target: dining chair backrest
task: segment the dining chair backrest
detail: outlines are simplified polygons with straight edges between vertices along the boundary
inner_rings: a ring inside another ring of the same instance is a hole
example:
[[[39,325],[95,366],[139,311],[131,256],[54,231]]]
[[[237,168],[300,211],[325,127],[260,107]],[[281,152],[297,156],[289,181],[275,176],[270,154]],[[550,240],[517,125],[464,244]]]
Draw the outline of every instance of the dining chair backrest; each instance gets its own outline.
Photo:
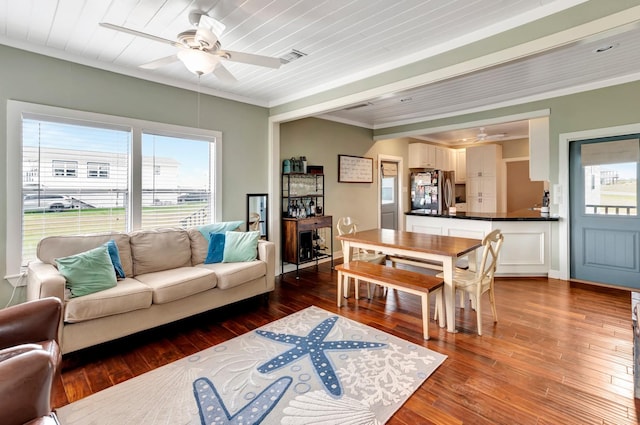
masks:
[[[249,230],[254,231],[260,230],[260,215],[257,213],[251,213],[249,219]]]
[[[347,216],[348,217],[340,217],[337,222],[336,227],[339,235],[352,234],[357,232],[357,226],[355,222],[352,218]]]
[[[483,284],[490,283],[493,279],[497,266],[497,262],[500,250],[504,240],[504,236],[499,229],[495,229],[484,237],[482,242],[483,248],[483,252],[480,266],[476,272]]]

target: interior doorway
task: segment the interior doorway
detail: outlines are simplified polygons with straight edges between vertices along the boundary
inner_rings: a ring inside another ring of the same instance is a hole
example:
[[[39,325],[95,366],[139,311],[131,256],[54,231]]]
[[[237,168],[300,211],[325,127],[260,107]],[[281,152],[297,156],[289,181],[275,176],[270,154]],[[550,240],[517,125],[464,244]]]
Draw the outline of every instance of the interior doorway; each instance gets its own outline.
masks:
[[[402,187],[403,189],[403,161],[402,157],[378,154],[378,218],[379,228],[399,230],[404,230],[404,205]]]
[[[398,163],[389,161],[381,161],[380,170],[380,227],[384,229],[389,229],[398,230]]]

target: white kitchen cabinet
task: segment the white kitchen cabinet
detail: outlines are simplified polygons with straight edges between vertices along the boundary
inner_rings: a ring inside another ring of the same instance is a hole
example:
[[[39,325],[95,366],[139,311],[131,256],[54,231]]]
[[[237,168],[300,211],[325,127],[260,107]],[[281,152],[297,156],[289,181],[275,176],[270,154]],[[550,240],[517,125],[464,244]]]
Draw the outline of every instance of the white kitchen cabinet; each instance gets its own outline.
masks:
[[[549,117],[543,117],[529,120],[529,173],[531,181],[549,181],[549,158],[550,152],[549,129]]]
[[[432,145],[421,143],[413,143],[408,145],[408,168],[427,168],[436,169],[436,147]]]
[[[489,176],[482,178],[472,178],[467,181],[467,194],[478,197],[491,197],[495,198],[497,195],[497,191],[496,176]]]
[[[502,159],[502,146],[494,144],[489,144],[487,145],[475,146],[466,149],[467,178],[474,177],[496,176],[498,171],[499,166]]]
[[[443,148],[446,150],[447,162],[447,166],[446,170],[455,171],[456,167],[456,151],[455,149]]]
[[[455,159],[455,179],[456,183],[466,183],[466,149],[456,149],[452,151],[454,151]]]
[[[497,201],[495,197],[490,197],[486,196],[480,197],[469,197],[468,195],[466,202],[467,207],[466,208],[468,211],[478,213],[491,213],[496,212],[497,208]]]
[[[437,147],[435,148],[436,162],[436,168],[439,169],[444,170],[448,170],[446,162],[447,162],[447,158],[445,149],[443,148]]]
[[[423,143],[413,143],[408,145],[408,164],[409,168],[424,168],[437,169],[449,171],[455,169],[453,158],[452,149],[445,148]]]
[[[484,145],[480,146],[476,146],[466,149],[466,158],[467,170],[466,181],[467,211],[476,212],[498,212],[503,211],[504,207],[503,197],[501,192],[502,184],[501,178],[502,174],[502,147],[499,145]]]

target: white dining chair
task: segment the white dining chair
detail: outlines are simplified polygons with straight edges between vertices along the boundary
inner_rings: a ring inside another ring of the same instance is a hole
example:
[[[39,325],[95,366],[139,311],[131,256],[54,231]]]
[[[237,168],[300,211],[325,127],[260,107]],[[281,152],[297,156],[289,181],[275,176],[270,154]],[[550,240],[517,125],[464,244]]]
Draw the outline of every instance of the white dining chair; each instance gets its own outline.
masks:
[[[472,305],[476,309],[478,335],[482,335],[482,324],[481,315],[482,311],[480,299],[481,295],[488,292],[494,320],[495,324],[497,321],[497,313],[495,304],[494,281],[494,276],[497,266],[497,262],[499,254],[504,238],[500,230],[496,229],[484,237],[482,243],[482,256],[476,270],[469,269],[469,270],[456,269],[453,276],[453,280],[454,292],[460,292],[471,297]],[[435,319],[440,314],[445,312],[440,312],[436,303],[436,308]],[[444,277],[441,272],[437,277]],[[464,307],[464,301],[461,306]]]
[[[384,254],[378,253],[357,248],[352,248],[350,257],[351,261],[362,261],[385,265],[387,256]],[[337,222],[336,227],[339,235],[353,234],[357,232],[357,224],[352,218],[347,216],[348,217],[340,217]],[[349,288],[349,280],[345,278],[344,289],[345,298],[348,298]],[[367,285],[368,293],[368,298],[371,298],[373,287],[372,289],[372,284]],[[355,285],[359,284],[359,280],[355,280]],[[344,245],[342,240],[340,244]]]

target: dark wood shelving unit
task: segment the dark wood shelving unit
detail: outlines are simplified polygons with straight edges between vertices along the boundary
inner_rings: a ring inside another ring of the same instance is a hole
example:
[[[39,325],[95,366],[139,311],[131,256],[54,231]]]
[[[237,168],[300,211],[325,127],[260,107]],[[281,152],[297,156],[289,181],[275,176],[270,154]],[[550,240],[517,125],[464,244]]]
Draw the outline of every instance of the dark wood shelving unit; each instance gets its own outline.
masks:
[[[333,231],[332,216],[323,215],[324,211],[324,174],[307,174],[293,173],[282,175],[281,189],[282,193],[282,233],[281,272],[284,273],[284,263],[296,264],[296,276],[300,265],[312,262],[317,264],[320,259],[331,258],[331,267],[333,267]],[[324,244],[320,244],[321,238],[318,230],[329,229],[329,235]],[[293,204],[298,206],[297,212],[292,210]],[[312,201],[316,209],[312,210],[309,205]]]

